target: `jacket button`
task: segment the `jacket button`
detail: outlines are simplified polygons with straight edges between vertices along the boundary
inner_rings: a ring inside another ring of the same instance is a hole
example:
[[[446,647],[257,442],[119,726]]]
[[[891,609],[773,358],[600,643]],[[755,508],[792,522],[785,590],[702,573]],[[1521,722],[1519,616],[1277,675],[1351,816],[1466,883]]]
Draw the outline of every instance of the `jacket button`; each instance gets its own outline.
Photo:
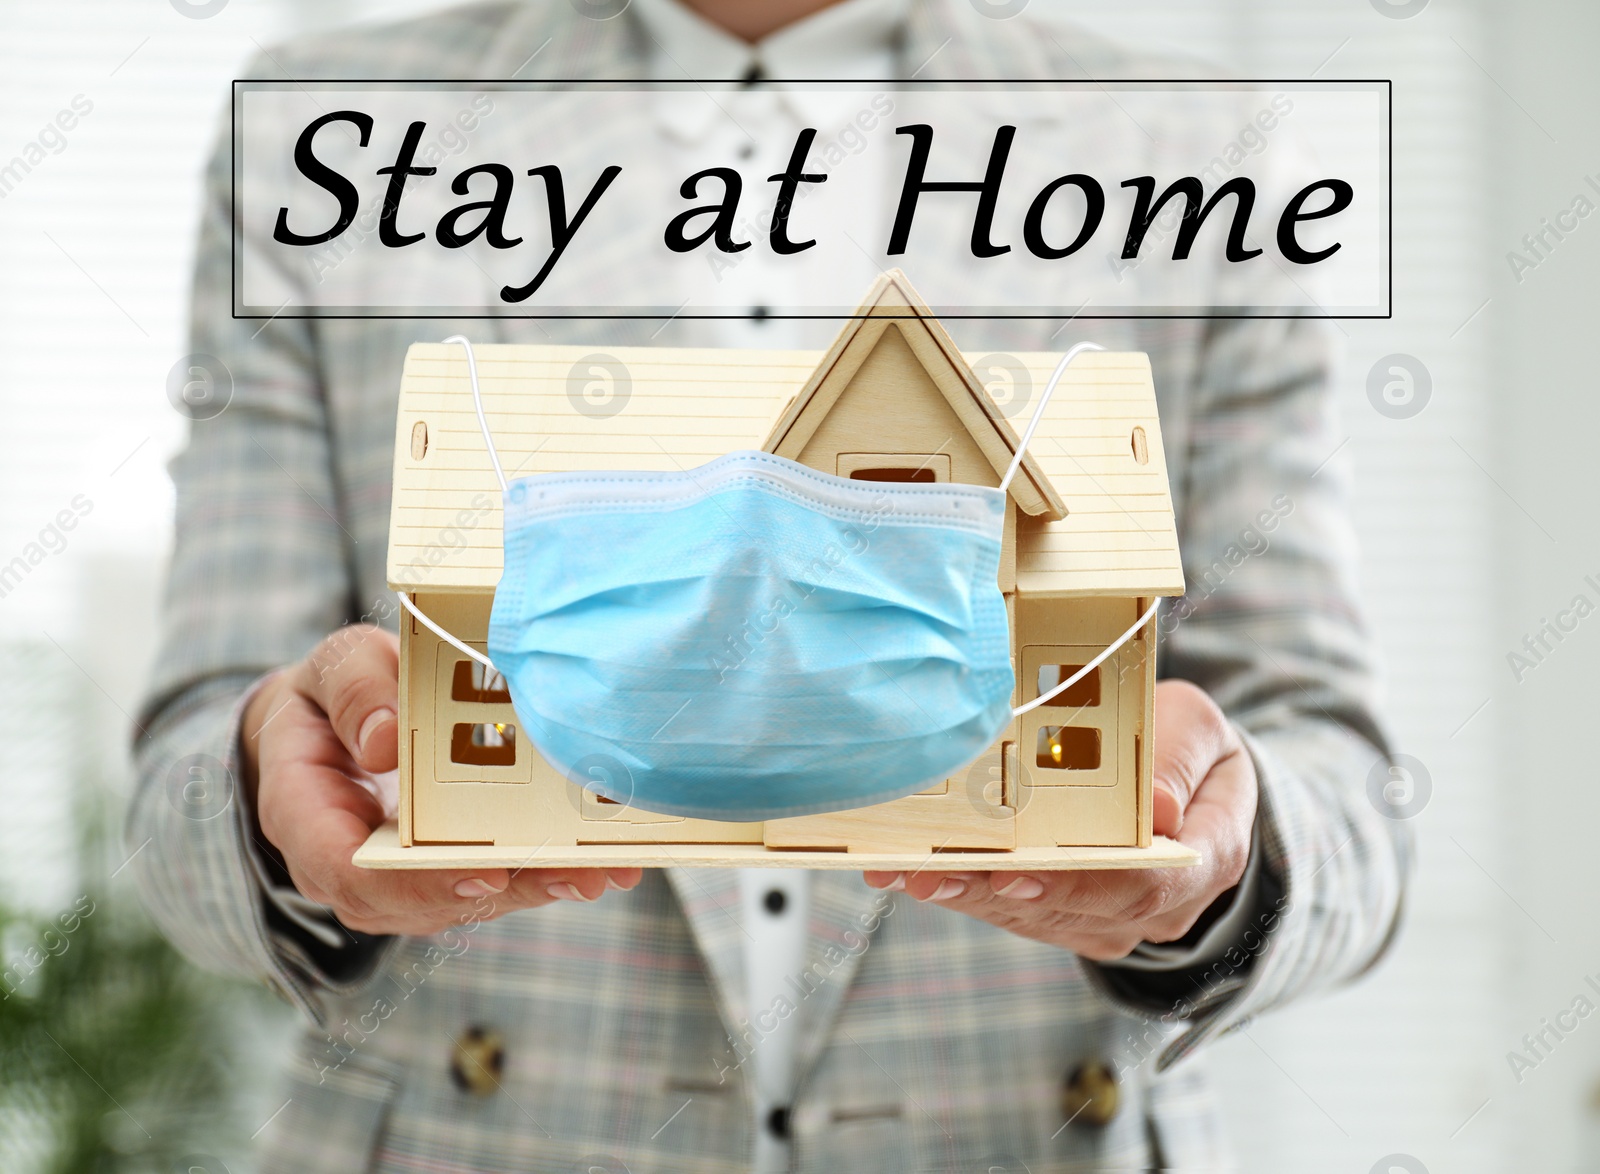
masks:
[[[775,1106],[769,1112],[766,1119],[766,1127],[768,1131],[775,1139],[787,1141],[792,1138],[791,1123],[791,1109],[787,1106]]]
[[[486,1095],[498,1090],[504,1066],[504,1043],[498,1032],[478,1026],[471,1026],[454,1040],[450,1068],[452,1078],[458,1089],[478,1095]]]
[[[1067,1121],[1095,1127],[1104,1127],[1115,1117],[1120,1105],[1120,1090],[1115,1076],[1105,1064],[1097,1060],[1090,1060],[1077,1065],[1066,1077],[1062,1094],[1062,1112]]]

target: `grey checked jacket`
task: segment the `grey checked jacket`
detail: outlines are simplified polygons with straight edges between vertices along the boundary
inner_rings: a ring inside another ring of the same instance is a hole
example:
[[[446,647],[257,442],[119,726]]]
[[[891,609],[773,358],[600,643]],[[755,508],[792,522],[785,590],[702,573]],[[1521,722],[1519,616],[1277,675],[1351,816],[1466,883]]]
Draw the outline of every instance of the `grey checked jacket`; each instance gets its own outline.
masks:
[[[145,710],[128,832],[146,901],[172,940],[201,967],[267,981],[311,1020],[293,1056],[286,1107],[262,1135],[267,1172],[739,1171],[753,1150],[750,1096],[729,1051],[746,1033],[736,873],[670,869],[590,906],[560,904],[419,939],[369,939],[331,950],[294,928],[264,895],[245,856],[250,824],[235,805],[212,819],[190,818],[168,797],[187,756],[209,755],[236,773],[239,703],[252,683],[383,599],[396,395],[407,344],[462,329],[481,341],[695,345],[695,323],[569,322],[237,321],[230,318],[230,160],[225,137],[209,170],[194,291],[192,349],[221,357],[235,377],[230,408],[196,425],[173,466],[178,519],[159,660]],[[1385,745],[1373,708],[1373,653],[1355,600],[1353,543],[1331,395],[1329,334],[1310,320],[1151,320],[1083,323],[959,322],[952,333],[964,348],[1049,350],[1083,337],[1152,357],[1190,595],[1161,616],[1161,671],[1204,686],[1243,732],[1262,782],[1258,838],[1264,895],[1251,930],[1213,967],[1173,977],[1097,966],[943,909],[872,892],[851,872],[816,876],[809,938],[817,987],[802,1003],[801,1075],[791,1122],[800,1171],[1076,1171],[1232,1168],[1197,1045],[1264,1012],[1360,974],[1382,951],[1397,921],[1406,867],[1406,843],[1366,799],[1366,778]],[[495,1],[423,19],[278,47],[250,67],[259,78],[506,78],[530,58],[520,77],[630,78],[643,70],[642,31],[630,16],[591,21],[557,0]],[[899,49],[904,72],[937,79],[1173,77],[1173,64],[1141,61],[1076,32],[1028,19],[988,20],[960,0],[914,3]],[[461,1091],[448,1071],[452,1041],[473,1025],[497,1031],[506,1047],[499,1089],[484,1097]],[[1066,1121],[1063,1076],[1093,1060],[1117,1073],[1121,1108],[1107,1125]],[[1264,548],[1253,519],[1289,508]]]

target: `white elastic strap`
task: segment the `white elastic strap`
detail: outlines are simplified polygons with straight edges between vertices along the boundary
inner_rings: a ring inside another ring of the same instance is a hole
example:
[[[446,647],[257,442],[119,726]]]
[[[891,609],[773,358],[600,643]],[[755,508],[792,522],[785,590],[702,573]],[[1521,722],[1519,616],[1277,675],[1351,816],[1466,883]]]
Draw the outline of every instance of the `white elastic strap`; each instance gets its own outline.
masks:
[[[503,493],[507,490],[507,482],[486,420],[472,345],[468,339],[461,335],[452,335],[441,341],[446,344],[459,343],[464,349],[468,368],[469,378],[475,409],[490,460],[497,480]]]
[[[1092,342],[1081,342],[1070,348],[1058,363],[1049,379],[1015,453],[998,487],[1002,492],[1006,491],[1025,458],[1028,448],[1056,387],[1067,368],[1078,355],[1086,351],[1104,351],[1104,347]]]
[[[1014,717],[1020,716],[1049,701],[1075,684],[1099,666],[1140,630],[1157,612],[1160,602],[1159,596],[1135,623],[1114,642],[1068,678],[1038,697],[1012,711]]]
[[[445,630],[427,616],[402,592],[396,592],[401,605],[437,636],[464,654],[480,663],[490,670],[498,672],[493,663],[488,656],[472,648]]]

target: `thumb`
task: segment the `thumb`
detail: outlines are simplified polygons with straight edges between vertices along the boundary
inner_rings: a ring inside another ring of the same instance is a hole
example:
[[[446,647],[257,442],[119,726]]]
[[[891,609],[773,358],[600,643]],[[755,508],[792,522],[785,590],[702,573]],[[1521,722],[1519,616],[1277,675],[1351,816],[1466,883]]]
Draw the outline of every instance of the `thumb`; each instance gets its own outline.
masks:
[[[399,640],[391,633],[371,625],[351,625],[329,635],[295,668],[294,684],[325,713],[332,728],[359,768],[370,773],[384,773],[398,766],[398,690]]]
[[[1152,829],[1154,834],[1175,839],[1181,830],[1187,800],[1181,797],[1171,784],[1157,776],[1152,787]]]
[[[1154,833],[1175,838],[1183,826],[1184,816],[1195,793],[1216,763],[1230,752],[1234,733],[1214,701],[1202,690],[1188,682],[1173,680],[1157,684],[1154,729],[1152,820]]]

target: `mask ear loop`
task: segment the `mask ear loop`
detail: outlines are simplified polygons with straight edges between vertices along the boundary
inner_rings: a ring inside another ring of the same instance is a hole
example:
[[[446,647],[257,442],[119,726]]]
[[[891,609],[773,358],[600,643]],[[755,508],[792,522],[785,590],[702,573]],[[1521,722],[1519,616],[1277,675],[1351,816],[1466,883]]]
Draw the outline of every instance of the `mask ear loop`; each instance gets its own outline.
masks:
[[[1082,679],[1113,655],[1155,615],[1161,602],[1158,596],[1138,620],[1115,641],[1069,677],[1038,697],[1012,710],[1014,717],[1020,716],[1049,701]]]
[[[1081,342],[1070,348],[1058,363],[1053,372],[999,486],[1003,492],[1007,490],[1025,458],[1028,448],[1052,396],[1067,367],[1081,354],[1087,351],[1104,351],[1104,347],[1091,342]],[[1144,626],[1157,612],[1160,602],[1159,596],[1135,623],[1116,640],[1069,677],[1038,697],[1012,710],[1013,717],[1020,716],[1049,701],[1081,680],[1114,654]]]
[[[475,410],[492,467],[503,494],[507,491],[508,485],[487,423],[482,401],[479,381],[472,344],[466,337],[456,334],[442,340],[443,344],[459,343],[464,349]]]
[[[999,485],[1001,492],[1007,491],[1027,454],[1028,448],[1052,396],[1067,368],[1080,354],[1089,351],[1103,351],[1105,348],[1096,343],[1084,341],[1072,346],[1060,360],[1051,375],[1008,467]]]
[[[472,345],[463,335],[453,335],[443,340],[445,344],[458,343],[464,348],[474,405],[493,470],[504,495],[508,487],[486,420]],[[395,592],[401,605],[434,634],[456,649],[484,666],[498,678],[498,670],[488,656],[469,646],[441,627],[425,614],[402,592]],[[491,687],[496,680],[486,677],[485,687]]]
[[[459,651],[498,674],[498,670],[488,656],[466,644],[440,626],[425,614],[402,592],[396,592],[397,597],[404,608],[436,635]],[[492,682],[486,678],[485,688],[489,688]]]

